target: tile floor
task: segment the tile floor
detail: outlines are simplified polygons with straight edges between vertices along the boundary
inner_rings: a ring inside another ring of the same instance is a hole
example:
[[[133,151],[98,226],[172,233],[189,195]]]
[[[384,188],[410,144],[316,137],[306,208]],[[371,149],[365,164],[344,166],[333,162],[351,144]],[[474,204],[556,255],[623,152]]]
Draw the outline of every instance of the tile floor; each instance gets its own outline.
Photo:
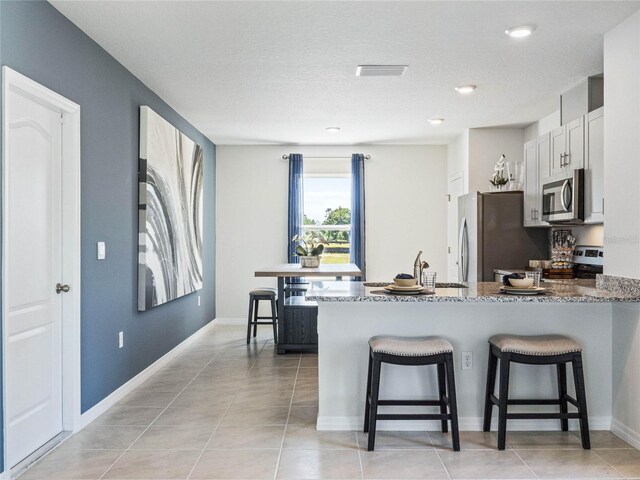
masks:
[[[576,433],[548,432],[509,432],[507,451],[497,451],[495,433],[461,432],[462,452],[450,452],[450,436],[437,432],[379,432],[375,452],[366,452],[366,435],[359,432],[316,432],[314,426],[317,409],[317,359],[314,354],[277,356],[266,331],[248,348],[244,342],[244,328],[216,326],[207,335],[82,431],[72,436],[20,476],[20,480],[142,479],[404,479],[640,478],[640,452],[608,432],[592,432],[592,451],[583,451]]]

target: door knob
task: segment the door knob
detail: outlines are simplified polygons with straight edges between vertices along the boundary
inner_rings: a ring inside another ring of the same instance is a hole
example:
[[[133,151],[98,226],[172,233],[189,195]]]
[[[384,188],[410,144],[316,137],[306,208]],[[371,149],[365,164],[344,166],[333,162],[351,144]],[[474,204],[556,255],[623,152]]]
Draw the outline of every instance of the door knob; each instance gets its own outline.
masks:
[[[69,291],[70,289],[69,285],[63,285],[59,283],[57,283],[56,288],[56,292],[57,294],[70,292]]]

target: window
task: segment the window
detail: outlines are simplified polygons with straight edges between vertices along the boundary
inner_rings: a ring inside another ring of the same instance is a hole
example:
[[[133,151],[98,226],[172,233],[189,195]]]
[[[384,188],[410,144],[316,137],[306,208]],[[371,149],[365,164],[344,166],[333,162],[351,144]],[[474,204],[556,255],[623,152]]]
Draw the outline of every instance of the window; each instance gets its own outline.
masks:
[[[350,262],[351,196],[351,168],[350,159],[322,158],[304,158],[303,189],[304,193],[303,204],[304,219],[303,232],[319,232],[327,241],[322,258],[322,263],[342,264]]]

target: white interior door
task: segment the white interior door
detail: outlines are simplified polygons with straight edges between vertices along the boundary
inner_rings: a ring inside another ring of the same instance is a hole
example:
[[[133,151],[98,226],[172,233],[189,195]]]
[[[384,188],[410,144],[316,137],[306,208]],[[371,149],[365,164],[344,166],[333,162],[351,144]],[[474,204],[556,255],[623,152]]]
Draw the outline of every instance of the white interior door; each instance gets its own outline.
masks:
[[[5,256],[5,384],[7,448],[7,466],[12,467],[61,432],[63,424],[62,402],[62,295],[56,292],[56,284],[62,281],[61,151],[62,147],[61,113],[35,101],[18,90],[10,89],[6,99],[7,131],[7,148],[5,162],[7,214]]]
[[[464,193],[464,186],[463,177],[461,176],[450,179],[448,186],[448,258],[447,262],[448,268],[448,281],[452,282],[459,281],[458,276],[458,264],[457,266],[458,257],[458,197]]]

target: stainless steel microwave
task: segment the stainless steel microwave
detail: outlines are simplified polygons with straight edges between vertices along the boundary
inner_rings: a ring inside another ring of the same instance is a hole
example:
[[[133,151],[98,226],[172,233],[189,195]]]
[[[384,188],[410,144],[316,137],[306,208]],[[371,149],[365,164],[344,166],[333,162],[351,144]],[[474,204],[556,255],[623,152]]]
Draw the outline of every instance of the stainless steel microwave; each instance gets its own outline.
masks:
[[[542,191],[542,219],[550,223],[581,224],[584,222],[584,169],[574,169],[569,177],[543,184]]]

